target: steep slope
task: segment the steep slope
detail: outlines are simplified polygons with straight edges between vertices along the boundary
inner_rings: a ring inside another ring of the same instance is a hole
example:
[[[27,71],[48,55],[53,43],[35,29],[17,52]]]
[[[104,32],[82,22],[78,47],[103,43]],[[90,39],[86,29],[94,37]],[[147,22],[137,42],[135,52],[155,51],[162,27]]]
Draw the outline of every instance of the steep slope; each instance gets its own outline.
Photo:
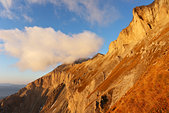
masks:
[[[161,48],[162,52],[158,52],[155,57],[158,57],[152,59],[153,61],[151,65],[149,65],[145,71],[145,72],[134,86],[128,91],[126,95],[117,102],[109,111],[109,112],[116,113],[125,113],[129,112],[134,113],[148,113],[146,112],[155,113],[168,113],[169,111],[169,44],[166,45]],[[169,32],[166,36],[169,37]],[[169,39],[168,37],[168,40],[164,40],[169,42]],[[165,37],[161,36],[162,37],[166,39]]]
[[[158,108],[155,104],[159,102],[166,104],[159,107],[167,111],[169,103],[167,99],[168,92],[168,71],[167,69],[168,65],[169,29],[169,4],[168,0],[155,0],[151,5],[138,7],[133,10],[133,19],[129,26],[120,33],[118,39],[110,44],[108,53],[106,55],[98,54],[93,58],[81,63],[65,64],[58,67],[48,74],[30,83],[24,88],[17,93],[6,98],[0,101],[0,113],[11,113],[9,112],[18,113],[71,113],[90,113],[97,112],[95,113],[106,112],[108,109],[112,112],[136,112],[140,110],[139,102],[146,99],[146,104],[143,103],[143,112],[148,112],[155,107],[155,109]],[[160,99],[160,101],[153,100],[151,97],[156,95],[155,99]],[[148,84],[148,81],[152,79],[152,84]],[[130,110],[130,106],[135,106],[134,108]],[[164,95],[159,93],[159,88]],[[132,103],[131,100],[138,103],[136,104]],[[129,102],[132,105],[127,106]],[[160,81],[156,80],[161,77]],[[128,103],[124,104],[126,100]],[[139,95],[140,101],[138,98]],[[156,69],[156,71],[152,70]]]

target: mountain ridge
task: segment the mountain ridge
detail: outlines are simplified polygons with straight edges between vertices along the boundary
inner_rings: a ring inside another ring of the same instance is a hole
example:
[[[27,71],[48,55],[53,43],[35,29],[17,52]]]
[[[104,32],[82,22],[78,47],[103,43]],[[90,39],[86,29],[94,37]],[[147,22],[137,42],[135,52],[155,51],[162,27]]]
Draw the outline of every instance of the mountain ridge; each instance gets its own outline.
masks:
[[[128,92],[134,89],[139,82],[143,80],[144,82],[145,72],[149,73],[148,69],[154,65],[157,61],[167,61],[162,58],[167,59],[169,54],[168,50],[169,44],[169,5],[168,0],[156,0],[150,5],[146,6],[136,7],[133,11],[133,19],[129,26],[122,31],[116,41],[111,42],[108,53],[105,55],[96,55],[96,57],[87,60],[87,61],[75,64],[63,64],[44,76],[30,83],[24,88],[22,88],[19,92],[4,99],[0,101],[0,112],[3,113],[7,112],[20,113],[38,113],[36,112],[45,113],[71,113],[88,113],[117,112],[119,111],[124,112],[139,112],[139,107],[135,107],[130,111],[125,105],[126,109],[121,105],[120,101],[127,98]],[[163,91],[167,92],[166,90],[167,84],[163,84],[164,86]],[[151,111],[151,107],[142,112]],[[163,67],[166,64],[162,63],[159,67]],[[165,111],[169,110],[166,106]],[[166,100],[166,101],[168,106],[168,100]],[[167,79],[167,76],[163,77]],[[157,94],[156,92],[152,94]],[[156,68],[158,67],[159,62]],[[161,54],[163,55],[161,58]]]

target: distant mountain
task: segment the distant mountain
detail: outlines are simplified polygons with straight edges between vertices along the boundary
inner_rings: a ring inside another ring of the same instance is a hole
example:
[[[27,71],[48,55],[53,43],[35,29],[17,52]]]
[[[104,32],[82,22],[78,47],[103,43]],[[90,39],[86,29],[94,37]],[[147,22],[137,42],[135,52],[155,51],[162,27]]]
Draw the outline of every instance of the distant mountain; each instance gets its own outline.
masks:
[[[4,98],[5,97],[0,97],[0,100]]]
[[[14,84],[4,83],[0,83],[0,99],[4,98],[5,97],[15,93],[19,91],[19,89],[23,88],[24,87],[26,86],[22,84]]]
[[[18,84],[6,83],[0,83],[0,86],[25,86],[25,84]]]

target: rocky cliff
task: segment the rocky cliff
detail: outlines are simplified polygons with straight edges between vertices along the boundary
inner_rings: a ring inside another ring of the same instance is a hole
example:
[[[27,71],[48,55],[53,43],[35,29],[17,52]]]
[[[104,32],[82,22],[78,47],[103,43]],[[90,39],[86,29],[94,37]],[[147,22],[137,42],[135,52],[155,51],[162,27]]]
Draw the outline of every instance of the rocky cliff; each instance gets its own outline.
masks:
[[[92,113],[115,112],[131,112],[135,113],[142,112],[169,112],[169,91],[166,89],[169,89],[169,17],[169,0],[155,0],[153,3],[147,6],[136,7],[133,11],[133,19],[129,26],[120,33],[118,38],[110,44],[108,53],[106,55],[98,54],[94,57],[83,62],[76,62],[72,64],[65,64],[61,65],[55,69],[53,71],[29,84],[18,92],[0,101],[0,113],[76,113]]]

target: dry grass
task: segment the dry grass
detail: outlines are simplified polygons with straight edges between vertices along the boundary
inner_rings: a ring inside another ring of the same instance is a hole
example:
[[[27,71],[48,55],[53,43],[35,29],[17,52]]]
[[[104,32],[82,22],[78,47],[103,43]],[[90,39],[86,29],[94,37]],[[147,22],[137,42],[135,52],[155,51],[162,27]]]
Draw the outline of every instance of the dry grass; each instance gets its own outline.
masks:
[[[169,37],[168,35],[164,35],[169,31],[169,27],[165,29],[161,32],[161,33],[156,40],[158,39],[159,41],[164,40],[162,41],[166,41],[167,44],[159,51],[155,53],[153,52],[153,48],[151,52],[150,50],[149,56],[152,58],[148,59],[152,61],[146,61],[150,63],[144,73],[134,86],[128,91],[124,97],[123,97],[113,106],[106,112],[118,113],[169,113],[169,45],[168,41]]]

